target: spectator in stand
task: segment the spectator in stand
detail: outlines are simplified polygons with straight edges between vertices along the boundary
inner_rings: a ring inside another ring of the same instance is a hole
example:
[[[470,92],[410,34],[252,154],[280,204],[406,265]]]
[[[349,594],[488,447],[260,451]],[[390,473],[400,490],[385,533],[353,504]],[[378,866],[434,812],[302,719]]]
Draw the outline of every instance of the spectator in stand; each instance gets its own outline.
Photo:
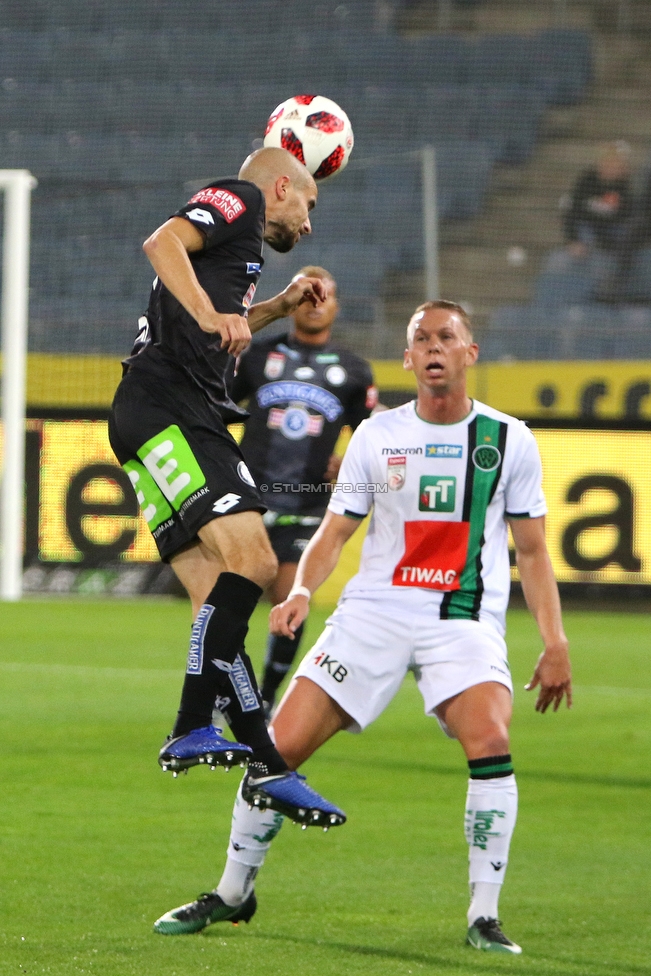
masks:
[[[631,152],[628,143],[619,141],[604,146],[595,166],[591,166],[580,174],[571,193],[562,199],[561,206],[564,211],[563,228],[567,247],[550,255],[547,271],[572,276],[574,300],[586,301],[597,299],[609,300],[619,292],[622,277],[631,261],[624,256],[630,252],[630,231],[634,208],[634,200],[631,176]]]
[[[629,145],[621,140],[605,145],[595,166],[588,168],[581,173],[565,208],[564,231],[569,253],[576,258],[585,258],[595,250],[609,252],[613,257],[619,254],[628,236],[629,224],[633,211],[633,192],[631,182],[631,153]]]

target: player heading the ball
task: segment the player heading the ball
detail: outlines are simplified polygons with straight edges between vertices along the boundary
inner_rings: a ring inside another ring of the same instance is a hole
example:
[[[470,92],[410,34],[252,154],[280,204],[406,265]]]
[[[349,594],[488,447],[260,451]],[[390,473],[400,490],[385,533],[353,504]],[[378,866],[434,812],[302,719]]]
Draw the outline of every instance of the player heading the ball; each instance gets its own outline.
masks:
[[[112,448],[128,474],[163,560],[168,561],[191,598],[194,619],[179,710],[172,733],[158,755],[161,767],[176,774],[195,765],[226,766],[249,759],[245,788],[249,799],[263,807],[274,806],[305,824],[333,825],[344,822],[345,814],[306,786],[287,765],[269,738],[257,683],[245,647],[249,619],[264,588],[274,579],[278,565],[261,519],[266,505],[226,424],[244,415],[229,396],[236,356],[247,347],[252,333],[307,302],[317,305],[326,300],[327,290],[320,278],[299,277],[268,302],[252,304],[261,270],[263,240],[280,252],[290,251],[311,228],[310,215],[319,194],[311,174],[291,153],[279,148],[263,148],[246,159],[237,178],[218,179],[204,187],[149,237],[143,246],[156,274],[147,310],[112,406],[108,428]],[[212,724],[213,709],[217,704],[238,742],[228,741]]]

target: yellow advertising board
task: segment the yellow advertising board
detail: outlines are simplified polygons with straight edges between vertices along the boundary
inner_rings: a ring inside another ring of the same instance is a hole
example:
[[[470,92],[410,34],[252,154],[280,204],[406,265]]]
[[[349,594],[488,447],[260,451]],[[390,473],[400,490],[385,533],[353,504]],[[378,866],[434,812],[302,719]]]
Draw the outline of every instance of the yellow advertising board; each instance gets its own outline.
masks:
[[[482,363],[481,359],[469,374],[469,394],[498,409],[522,418],[651,418],[651,361],[582,361],[578,362],[558,361],[494,362]],[[122,371],[118,358],[103,356],[65,356],[33,352],[28,359],[27,388],[28,404],[34,412],[37,408],[60,409],[91,408],[108,409]],[[400,361],[372,361],[376,382],[386,402],[393,402],[392,394],[401,394],[404,400],[415,390],[413,374],[405,371]]]
[[[471,396],[511,415],[528,419],[586,418],[605,419],[651,419],[651,361],[521,361],[484,363],[480,361],[468,374],[468,389]],[[405,397],[415,389],[413,374],[406,372],[399,361],[377,361],[372,363],[381,398],[397,391],[404,392]]]
[[[543,460],[544,488],[548,503],[548,542],[555,572],[559,582],[651,585],[651,425],[646,429],[587,429],[574,426],[548,427],[532,425]],[[92,566],[104,562],[133,564],[157,560],[156,549],[136,503],[130,483],[111,452],[104,420],[32,420],[28,426],[26,552],[42,564],[67,563]],[[345,583],[357,569],[365,528],[364,524],[348,543],[338,569],[317,594],[318,603],[333,604]]]
[[[556,579],[563,583],[589,583],[651,585],[651,430],[537,428],[531,424],[540,450],[543,467],[543,486],[548,506],[546,523],[548,544]],[[364,524],[346,545],[341,563],[335,572],[318,592],[317,597],[324,605],[334,603],[349,577],[357,571],[365,530]]]
[[[651,430],[574,430],[564,429],[534,429],[542,458],[544,477],[543,483],[548,506],[547,529],[549,549],[557,579],[561,582],[583,582],[651,584]]]

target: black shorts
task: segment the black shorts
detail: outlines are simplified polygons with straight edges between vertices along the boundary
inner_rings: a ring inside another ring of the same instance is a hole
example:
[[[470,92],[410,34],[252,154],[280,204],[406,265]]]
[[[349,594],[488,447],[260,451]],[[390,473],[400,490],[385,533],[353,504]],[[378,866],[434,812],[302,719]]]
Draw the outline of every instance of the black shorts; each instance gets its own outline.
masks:
[[[164,561],[196,540],[200,528],[217,517],[248,510],[266,510],[238,446],[221,419],[200,391],[183,382],[163,385],[142,371],[132,369],[122,380],[116,393],[109,418],[108,433],[112,448],[134,487],[141,509]]]
[[[267,512],[265,522],[273,550],[279,563],[292,563],[297,564],[310,539],[314,536],[322,520],[322,516],[291,516]]]

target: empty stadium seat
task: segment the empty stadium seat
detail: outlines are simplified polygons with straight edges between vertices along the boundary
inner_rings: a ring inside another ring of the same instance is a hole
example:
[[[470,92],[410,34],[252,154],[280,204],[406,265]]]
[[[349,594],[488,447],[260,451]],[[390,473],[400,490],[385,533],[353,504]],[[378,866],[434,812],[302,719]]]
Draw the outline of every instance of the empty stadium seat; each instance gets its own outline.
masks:
[[[498,308],[491,315],[489,324],[480,337],[480,358],[487,361],[505,359],[633,359],[651,357],[651,309],[644,308],[587,303],[553,308],[534,305],[517,305]]]

